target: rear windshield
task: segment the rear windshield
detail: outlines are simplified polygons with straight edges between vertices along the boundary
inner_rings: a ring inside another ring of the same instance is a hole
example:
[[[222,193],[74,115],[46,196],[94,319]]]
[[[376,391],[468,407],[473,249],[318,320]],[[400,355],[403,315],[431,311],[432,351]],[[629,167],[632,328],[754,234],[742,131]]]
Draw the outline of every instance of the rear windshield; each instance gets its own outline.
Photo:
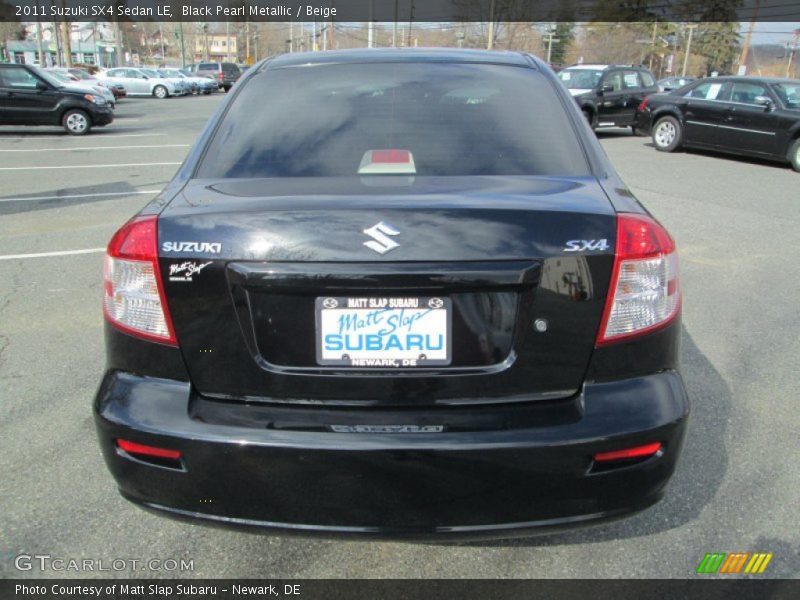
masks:
[[[479,64],[370,63],[278,68],[251,77],[238,93],[218,129],[196,174],[202,178],[326,177],[358,176],[382,161],[407,161],[405,165],[394,165],[398,172],[438,176],[486,175],[587,175],[588,167],[574,131],[554,88],[539,72],[527,68]]]
[[[202,63],[197,66],[201,70],[215,70],[215,71],[219,69],[217,63]]]
[[[240,71],[237,65],[232,63],[223,63],[222,66],[222,70],[227,73],[229,73],[228,72],[237,74],[241,72]]]

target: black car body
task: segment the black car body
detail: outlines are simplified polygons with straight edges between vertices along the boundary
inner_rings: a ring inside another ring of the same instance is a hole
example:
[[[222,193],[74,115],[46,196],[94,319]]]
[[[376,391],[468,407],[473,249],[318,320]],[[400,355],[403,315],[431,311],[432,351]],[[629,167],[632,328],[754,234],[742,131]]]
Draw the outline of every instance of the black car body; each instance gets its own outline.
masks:
[[[646,96],[660,91],[652,74],[648,69],[642,66],[624,65],[575,65],[559,71],[558,78],[574,98],[586,120],[593,129],[610,126],[635,128],[636,109]]]
[[[88,133],[93,126],[103,126],[113,122],[113,112],[109,104],[99,95],[88,93],[86,89],[73,89],[38,68],[20,64],[0,64],[0,125],[48,125],[63,126],[68,133],[78,135]]]
[[[105,292],[107,368],[93,407],[102,451],[124,497],[148,509],[207,523],[287,532],[412,538],[522,535],[616,517],[647,507],[660,498],[681,450],[690,407],[678,368],[680,295],[674,242],[617,177],[573,102],[545,63],[518,53],[436,50],[372,50],[283,55],[253,66],[214,116],[170,185],[112,238],[106,259]],[[652,286],[641,292],[643,269],[650,269]]]
[[[787,162],[800,172],[800,80],[746,77],[718,77],[699,80],[688,86],[667,94],[650,95],[637,111],[637,126],[644,132],[652,132],[655,148],[664,151],[673,151],[684,146]]]
[[[226,62],[204,62],[187,65],[184,70],[193,76],[210,78],[214,80],[218,83],[218,87],[226,92],[238,81],[242,74],[240,69],[237,64]]]

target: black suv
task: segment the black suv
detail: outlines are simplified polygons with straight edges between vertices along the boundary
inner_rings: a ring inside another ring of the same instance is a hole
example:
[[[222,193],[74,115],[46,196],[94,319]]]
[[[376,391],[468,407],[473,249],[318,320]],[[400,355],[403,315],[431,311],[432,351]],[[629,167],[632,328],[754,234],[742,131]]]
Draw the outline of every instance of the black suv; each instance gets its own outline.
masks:
[[[220,88],[225,90],[226,92],[234,85],[241,75],[241,71],[235,63],[225,62],[205,62],[187,65],[186,70],[194,76],[206,77],[217,81]]]
[[[647,94],[656,93],[660,90],[651,72],[646,67],[625,65],[575,65],[559,72],[558,77],[567,88],[578,104],[585,117],[593,129],[607,126],[630,127],[635,131],[636,110]]]
[[[91,93],[90,88],[70,87],[37,67],[17,64],[0,64],[0,125],[60,125],[71,135],[85,135],[94,126],[103,126],[113,122],[113,112],[110,106],[100,94]]]

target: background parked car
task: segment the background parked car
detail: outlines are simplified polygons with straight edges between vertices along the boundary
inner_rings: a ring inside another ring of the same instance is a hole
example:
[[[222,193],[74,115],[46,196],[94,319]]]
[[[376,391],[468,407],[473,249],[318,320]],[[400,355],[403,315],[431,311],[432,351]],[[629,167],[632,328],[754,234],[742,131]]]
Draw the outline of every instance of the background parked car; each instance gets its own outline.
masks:
[[[102,95],[70,86],[43,70],[33,66],[16,64],[0,64],[0,125],[60,125],[71,135],[83,135],[89,132],[93,126],[103,126],[113,121],[113,111]]]
[[[648,94],[659,91],[653,76],[647,68],[641,66],[621,65],[577,65],[562,70],[558,74],[558,78],[567,88],[578,104],[587,121],[593,129],[608,126],[632,127],[635,132],[636,108]]]
[[[637,112],[637,127],[644,131],[651,131],[656,150],[671,152],[683,147],[705,148],[723,152],[760,157],[790,163],[796,171],[800,171],[800,80],[744,77],[718,77],[703,79],[673,92],[649,96],[640,106]]]
[[[113,109],[116,104],[116,98],[109,87],[105,85],[98,85],[99,81],[80,80],[65,69],[46,69],[45,71],[71,89],[78,89],[83,90],[89,93],[101,95]]]
[[[210,63],[197,63],[188,65],[184,70],[194,76],[206,77],[217,81],[219,88],[223,89],[227,92],[241,76],[241,71],[235,63],[222,62]]]
[[[159,73],[166,77],[177,78],[181,79],[188,85],[191,92],[199,94],[209,94],[219,88],[215,81],[204,77],[196,77],[189,75],[178,69],[165,68],[167,69],[159,69]]]
[[[666,92],[678,89],[696,80],[694,77],[682,77],[676,76],[661,79],[657,81],[657,84],[660,92]]]
[[[101,78],[116,84],[123,85],[129,96],[152,96],[163,99],[181,93],[172,80],[163,78],[156,72],[147,73],[143,69],[127,67],[112,69],[99,73]]]

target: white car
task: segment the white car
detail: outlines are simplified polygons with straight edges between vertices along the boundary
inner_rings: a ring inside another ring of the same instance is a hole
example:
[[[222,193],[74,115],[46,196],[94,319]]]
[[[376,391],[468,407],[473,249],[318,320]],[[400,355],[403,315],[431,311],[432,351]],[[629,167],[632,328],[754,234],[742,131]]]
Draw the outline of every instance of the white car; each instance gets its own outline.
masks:
[[[99,72],[98,77],[114,83],[122,84],[129,96],[152,96],[161,99],[185,93],[182,87],[179,89],[175,82],[170,79],[160,77],[157,73],[148,75],[149,70],[129,67],[121,67]]]
[[[87,81],[76,80],[74,76],[70,75],[65,69],[45,69],[45,71],[60,82],[67,88],[80,90],[103,97],[110,106],[114,108],[116,103],[116,99],[110,89],[104,85],[94,85]]]
[[[201,94],[199,93],[208,94],[217,90],[218,86],[216,82],[208,78],[202,77],[189,76],[178,69],[170,68],[159,69],[159,72],[164,74],[169,77],[174,78],[178,78],[185,82],[194,93]]]

